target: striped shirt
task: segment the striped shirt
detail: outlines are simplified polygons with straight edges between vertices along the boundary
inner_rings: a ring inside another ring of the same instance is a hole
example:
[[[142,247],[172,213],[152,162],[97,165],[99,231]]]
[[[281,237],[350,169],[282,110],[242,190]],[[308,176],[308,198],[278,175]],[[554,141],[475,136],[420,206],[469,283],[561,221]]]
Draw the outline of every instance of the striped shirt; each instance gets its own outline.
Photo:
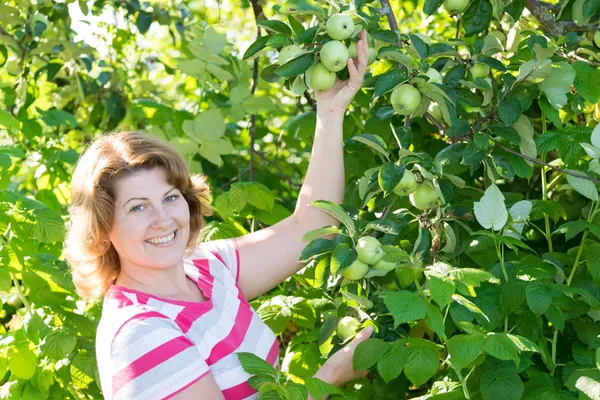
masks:
[[[277,366],[279,353],[278,342],[273,332],[257,315],[241,292],[237,284],[239,273],[239,254],[235,238],[202,243],[191,255],[184,257],[184,267],[187,277],[197,283],[207,300],[201,303],[169,300],[116,285],[110,286],[103,303],[102,315],[96,334],[96,353],[102,390],[106,399],[123,400],[142,400],[169,399],[211,372],[226,399],[255,399],[259,396],[247,383],[249,376],[241,367],[236,352],[251,352]]]

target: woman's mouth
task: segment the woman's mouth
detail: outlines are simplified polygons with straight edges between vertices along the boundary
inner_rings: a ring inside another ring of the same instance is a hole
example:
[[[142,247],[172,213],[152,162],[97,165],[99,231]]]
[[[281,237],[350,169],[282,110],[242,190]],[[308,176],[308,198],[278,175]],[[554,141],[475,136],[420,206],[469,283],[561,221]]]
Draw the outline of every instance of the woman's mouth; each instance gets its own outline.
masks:
[[[167,247],[173,244],[177,238],[177,234],[178,230],[175,230],[175,231],[168,235],[158,238],[145,240],[146,243],[159,247]]]

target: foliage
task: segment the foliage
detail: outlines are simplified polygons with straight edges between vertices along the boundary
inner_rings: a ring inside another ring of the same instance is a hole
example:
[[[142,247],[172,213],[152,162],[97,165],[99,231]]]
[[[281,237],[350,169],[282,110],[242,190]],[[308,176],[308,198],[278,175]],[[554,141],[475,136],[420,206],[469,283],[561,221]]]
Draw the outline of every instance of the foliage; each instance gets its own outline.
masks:
[[[0,8],[0,240],[0,398],[25,399],[101,398],[94,354],[95,327],[100,315],[99,305],[78,300],[61,254],[73,166],[89,140],[104,130],[139,129],[169,142],[185,156],[192,171],[207,174],[214,189],[216,214],[208,224],[208,239],[238,236],[275,223],[291,214],[307,166],[316,118],[313,99],[304,82],[305,72],[319,57],[318,50],[328,39],[322,28],[329,14],[348,11],[370,34],[378,54],[344,122],[346,189],[343,205],[322,201],[313,204],[341,221],[339,226],[310,232],[301,260],[307,264],[301,272],[252,304],[262,318],[280,335],[284,357],[281,371],[270,371],[249,356],[243,362],[264,397],[304,398],[307,394],[366,398],[477,399],[600,398],[599,285],[600,230],[597,224],[600,145],[597,51],[592,42],[600,2],[563,1],[548,11],[546,3],[518,1],[473,0],[463,15],[449,15],[438,0],[416,2],[360,1],[345,3],[292,0],[198,7],[195,3],[79,2],[4,3]],[[311,377],[328,356],[343,346],[334,331],[340,318],[349,315],[376,327],[376,334],[356,349],[354,367],[371,369],[369,376],[339,390]],[[365,278],[353,281],[340,276],[356,257],[355,243],[366,234],[379,238],[391,271],[371,269]],[[71,17],[77,8],[86,16],[98,16],[106,11],[120,15],[125,24],[105,23],[104,33],[111,47],[94,49],[75,39]],[[414,207],[415,198],[393,192],[407,170],[413,172],[419,184],[434,188],[438,199],[424,212]],[[395,114],[389,98],[394,88],[408,82],[422,94],[418,110],[406,117]],[[277,50],[294,42],[306,50],[283,65],[275,63]],[[255,16],[261,35],[255,40],[256,24],[246,30],[234,21],[250,21]],[[470,70],[476,61],[490,67],[483,78]],[[429,68],[442,73],[442,83],[430,82]],[[347,78],[346,68],[337,77]]]

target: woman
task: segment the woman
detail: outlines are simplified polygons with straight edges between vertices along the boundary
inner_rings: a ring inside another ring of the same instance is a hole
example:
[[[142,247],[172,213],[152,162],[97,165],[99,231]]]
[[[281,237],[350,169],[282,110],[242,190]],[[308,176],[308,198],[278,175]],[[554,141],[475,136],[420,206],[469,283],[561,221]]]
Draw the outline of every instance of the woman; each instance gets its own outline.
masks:
[[[96,350],[102,390],[106,399],[234,399],[257,398],[257,393],[246,383],[249,377],[240,366],[236,352],[250,351],[274,365],[278,363],[278,344],[275,336],[248,304],[248,300],[263,294],[295,273],[303,266],[297,262],[305,244],[301,239],[305,232],[337,222],[309,204],[316,199],[342,202],[344,184],[342,126],[345,111],[362,84],[368,55],[365,31],[360,33],[358,61],[348,60],[350,80],[337,82],[331,90],[317,94],[317,124],[311,160],[294,214],[274,226],[237,238],[198,244],[204,216],[211,215],[210,192],[204,177],[190,177],[184,161],[172,148],[143,134],[127,132],[105,136],[93,143],[78,162],[72,181],[71,223],[65,249],[77,291],[83,298],[94,299],[104,296],[102,315],[96,338]],[[315,376],[336,386],[365,374],[352,370],[352,354],[358,343],[370,336],[370,328],[360,331],[353,342],[330,358]]]

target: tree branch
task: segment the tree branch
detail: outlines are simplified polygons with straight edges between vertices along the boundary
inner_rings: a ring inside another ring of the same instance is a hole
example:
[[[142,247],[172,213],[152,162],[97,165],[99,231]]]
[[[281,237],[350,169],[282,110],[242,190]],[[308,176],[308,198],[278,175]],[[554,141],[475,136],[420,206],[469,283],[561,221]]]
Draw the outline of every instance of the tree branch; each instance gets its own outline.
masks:
[[[555,5],[537,0],[526,0],[526,7],[531,13],[540,23],[546,33],[555,36],[562,36],[568,31],[594,31],[598,30],[598,25],[590,24],[579,26],[572,21],[565,21],[555,22],[555,16],[560,10],[560,5]]]
[[[598,180],[588,176],[579,174],[559,168],[547,163],[528,156],[521,153],[513,150],[502,145],[496,142],[495,146],[505,151],[518,156],[524,159],[549,168],[566,174],[575,177],[591,181],[595,183],[600,184],[600,180]]]
[[[390,5],[389,0],[380,0],[381,4],[382,4],[383,8],[377,10],[379,13],[386,16],[391,30],[396,33],[397,37],[397,46],[401,48],[403,47],[401,39],[401,35],[399,31],[398,25]]]
[[[292,188],[294,187],[298,188],[302,186],[301,185],[294,182],[284,173],[276,163],[276,162],[269,159],[263,152],[256,150],[255,149],[255,153],[266,161],[270,164],[276,169],[283,179],[285,179]]]

